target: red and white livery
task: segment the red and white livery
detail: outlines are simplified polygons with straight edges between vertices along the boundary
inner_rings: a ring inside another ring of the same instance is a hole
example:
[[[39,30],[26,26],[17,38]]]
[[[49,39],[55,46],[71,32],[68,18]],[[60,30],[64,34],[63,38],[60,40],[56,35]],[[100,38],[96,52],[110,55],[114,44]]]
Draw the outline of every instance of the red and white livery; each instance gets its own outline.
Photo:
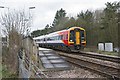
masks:
[[[86,45],[86,36],[85,29],[84,29],[80,27],[72,27],[68,29],[55,32],[45,35],[40,36],[35,38],[34,39],[37,44],[39,44],[40,47],[44,47],[49,48],[63,50],[67,51],[76,50],[80,50],[80,49],[85,47]]]

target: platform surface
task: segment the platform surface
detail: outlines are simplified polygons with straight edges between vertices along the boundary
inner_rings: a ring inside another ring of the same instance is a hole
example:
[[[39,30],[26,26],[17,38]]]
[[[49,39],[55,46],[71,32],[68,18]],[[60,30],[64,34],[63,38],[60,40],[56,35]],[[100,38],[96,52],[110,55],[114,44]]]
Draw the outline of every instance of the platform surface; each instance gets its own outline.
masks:
[[[61,57],[55,53],[56,52],[51,49],[41,48],[39,48],[39,56],[43,66],[45,67],[43,68],[50,69],[59,69],[70,68],[70,65]]]

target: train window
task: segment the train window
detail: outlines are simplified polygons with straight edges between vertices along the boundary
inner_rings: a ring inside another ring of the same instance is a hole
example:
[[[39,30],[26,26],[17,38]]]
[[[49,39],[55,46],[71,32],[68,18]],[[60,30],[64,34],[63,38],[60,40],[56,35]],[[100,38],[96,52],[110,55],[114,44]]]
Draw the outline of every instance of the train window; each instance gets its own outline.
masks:
[[[50,38],[47,38],[47,41],[50,41]]]
[[[84,37],[84,31],[81,31],[81,37]]]
[[[63,35],[63,40],[65,40],[65,35]]]
[[[62,40],[62,35],[60,35],[60,40]]]
[[[59,36],[56,36],[56,40],[59,40]]]
[[[56,40],[56,37],[54,35],[53,40]]]
[[[51,37],[51,40],[55,40],[55,37]]]
[[[63,35],[63,39],[66,40],[66,35]]]
[[[56,40],[56,37],[54,35],[53,40]]]
[[[55,36],[50,39],[54,40],[61,40],[63,37],[63,35],[59,35],[61,36]]]
[[[51,41],[51,38],[49,38],[49,41]]]
[[[58,40],[60,40],[60,36],[58,36]]]
[[[58,40],[62,40],[62,35],[60,35]]]
[[[40,41],[40,39],[35,40],[38,41]]]
[[[67,40],[68,39],[68,35],[66,34],[65,36],[65,40]]]
[[[50,37],[50,41],[54,40],[52,39],[54,38]]]
[[[59,36],[56,36],[56,40],[59,40]]]
[[[74,42],[74,37],[75,39],[74,35],[74,31],[72,29],[70,32],[70,42]]]
[[[57,37],[56,35],[55,40],[58,40],[58,36]]]
[[[61,35],[61,41],[63,39],[63,35]]]
[[[81,34],[81,38],[85,39],[84,38],[84,31],[82,29]]]
[[[45,42],[45,37],[44,40]]]

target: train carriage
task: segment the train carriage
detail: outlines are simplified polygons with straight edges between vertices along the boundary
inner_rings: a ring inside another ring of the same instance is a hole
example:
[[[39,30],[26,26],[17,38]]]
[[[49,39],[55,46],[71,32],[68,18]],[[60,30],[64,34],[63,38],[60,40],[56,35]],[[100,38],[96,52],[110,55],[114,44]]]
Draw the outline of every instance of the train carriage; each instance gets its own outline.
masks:
[[[79,50],[85,47],[86,45],[86,36],[85,29],[84,29],[80,27],[73,27],[68,29],[55,32],[45,35],[34,38],[34,40],[35,40],[37,44],[39,44],[40,47],[44,47],[49,48],[62,50],[67,51],[75,50]]]

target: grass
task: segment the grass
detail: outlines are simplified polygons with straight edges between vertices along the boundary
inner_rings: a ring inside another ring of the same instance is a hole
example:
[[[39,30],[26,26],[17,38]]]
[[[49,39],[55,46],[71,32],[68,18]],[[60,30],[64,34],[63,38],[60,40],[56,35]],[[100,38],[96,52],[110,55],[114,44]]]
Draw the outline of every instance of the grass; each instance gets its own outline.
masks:
[[[16,74],[11,72],[12,71],[8,70],[7,66],[8,68],[8,64],[4,62],[3,61],[3,65],[1,62],[0,65],[0,76],[1,80],[3,78],[16,78]],[[2,54],[2,60],[6,61],[5,60],[7,57],[8,59],[8,53],[7,55],[8,51],[8,48],[4,47],[2,48],[2,52],[3,56]],[[6,65],[5,66],[5,64],[6,64]]]
[[[2,66],[0,62],[0,79],[2,79]]]
[[[100,54],[102,54],[114,56],[118,56],[118,53],[117,52],[113,52],[101,51],[96,48],[84,48],[84,51],[89,52],[94,52]]]
[[[118,56],[118,53],[116,52],[111,52],[103,51],[99,51],[99,54],[102,54],[114,56]]]
[[[2,68],[0,72],[0,74],[2,74],[0,77],[1,78],[16,78],[16,74],[10,72],[5,65],[3,66],[4,65],[0,65],[0,68]]]

